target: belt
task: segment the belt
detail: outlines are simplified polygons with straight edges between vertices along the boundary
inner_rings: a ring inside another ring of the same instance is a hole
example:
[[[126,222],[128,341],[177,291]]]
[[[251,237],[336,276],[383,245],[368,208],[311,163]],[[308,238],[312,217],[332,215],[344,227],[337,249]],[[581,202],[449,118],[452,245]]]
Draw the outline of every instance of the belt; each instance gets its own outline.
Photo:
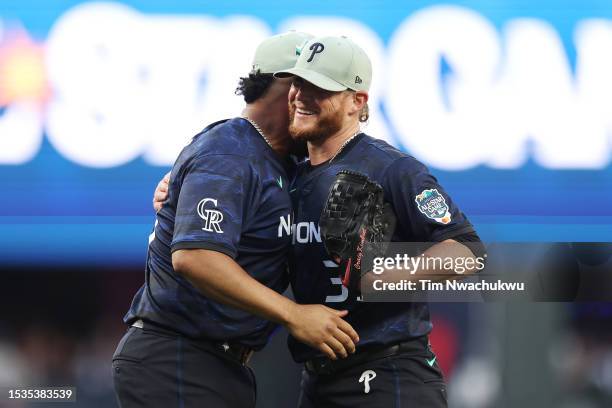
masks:
[[[313,359],[306,362],[305,367],[308,371],[317,375],[328,375],[336,373],[367,362],[406,353],[421,353],[429,349],[429,344],[427,335],[419,338],[385,347],[371,350],[358,351],[348,357],[343,359],[333,360],[323,357]]]
[[[254,352],[252,348],[238,344],[226,342],[217,342],[206,339],[190,339],[207,347],[217,354],[228,357],[238,362],[243,365],[247,365]],[[132,323],[131,326],[139,329],[157,332],[177,337],[181,337],[182,335],[154,324],[139,319]]]

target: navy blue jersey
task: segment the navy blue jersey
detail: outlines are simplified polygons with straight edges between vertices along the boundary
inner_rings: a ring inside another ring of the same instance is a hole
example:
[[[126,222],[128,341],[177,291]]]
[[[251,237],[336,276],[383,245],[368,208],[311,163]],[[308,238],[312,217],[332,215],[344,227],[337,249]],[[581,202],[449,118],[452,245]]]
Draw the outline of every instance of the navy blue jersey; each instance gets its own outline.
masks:
[[[349,299],[347,289],[342,286],[336,264],[329,257],[322,243],[318,222],[330,188],[339,170],[349,169],[366,175],[383,186],[386,201],[392,205],[398,220],[393,242],[438,242],[464,234],[473,232],[473,227],[422,163],[382,141],[361,133],[346,146],[340,154],[330,162],[311,167],[308,161],[299,165],[296,178],[291,188],[291,194],[294,207],[294,243],[290,258],[291,280],[293,292],[298,303],[321,303],[337,309],[348,309],[349,313],[346,319],[360,335],[359,349],[392,344],[427,334],[432,329],[427,303],[362,303]],[[296,361],[304,361],[318,355],[317,351],[290,338],[290,348]]]
[[[171,172],[168,197],[163,207],[157,214],[154,232],[150,237],[145,284],[136,295],[124,320],[128,324],[139,318],[193,338],[235,342],[258,349],[264,346],[274,326],[270,322],[248,313],[206,298],[184,278],[173,270],[171,252],[181,249],[206,249],[221,252],[231,257],[251,276],[268,287],[280,293],[288,286],[286,259],[291,239],[281,232],[281,224],[288,225],[291,211],[291,203],[288,191],[288,166],[267,144],[249,122],[241,118],[236,118],[213,124],[197,135],[179,156]]]

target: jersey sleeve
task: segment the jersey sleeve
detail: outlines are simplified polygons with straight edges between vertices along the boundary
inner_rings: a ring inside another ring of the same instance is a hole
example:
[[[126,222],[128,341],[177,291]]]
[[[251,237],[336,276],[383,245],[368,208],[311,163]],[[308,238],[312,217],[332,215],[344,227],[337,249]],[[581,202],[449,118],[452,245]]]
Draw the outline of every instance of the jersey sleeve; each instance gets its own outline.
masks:
[[[423,164],[410,157],[406,157],[395,160],[387,169],[383,178],[383,186],[386,198],[392,205],[397,217],[399,225],[407,236],[402,238],[413,240],[417,242],[438,242],[474,231],[473,227],[446,192]]]
[[[207,249],[221,252],[233,258],[237,255],[239,242],[245,221],[250,216],[248,203],[255,187],[256,174],[246,158],[232,155],[204,155],[193,159],[177,177],[181,177],[180,188],[176,210],[175,222],[171,247],[173,252],[180,249]]]

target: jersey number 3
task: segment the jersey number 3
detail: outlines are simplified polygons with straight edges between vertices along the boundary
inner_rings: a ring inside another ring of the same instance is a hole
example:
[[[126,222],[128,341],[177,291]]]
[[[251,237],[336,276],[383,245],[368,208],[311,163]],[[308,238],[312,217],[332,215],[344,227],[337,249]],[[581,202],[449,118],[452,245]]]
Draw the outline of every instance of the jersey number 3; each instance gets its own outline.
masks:
[[[326,303],[338,303],[346,301],[348,298],[349,292],[347,288],[343,285],[340,277],[330,277],[331,282],[333,286],[339,286],[341,291],[339,295],[328,295],[325,300]],[[330,260],[326,260],[322,262],[326,268],[330,268],[337,269],[338,265],[334,262]]]

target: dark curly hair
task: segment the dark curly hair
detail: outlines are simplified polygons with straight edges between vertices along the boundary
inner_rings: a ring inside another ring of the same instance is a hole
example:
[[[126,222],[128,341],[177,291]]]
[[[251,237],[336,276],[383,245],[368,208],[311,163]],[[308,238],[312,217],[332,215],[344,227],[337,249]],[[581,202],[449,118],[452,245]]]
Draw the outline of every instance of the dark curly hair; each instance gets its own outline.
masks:
[[[251,103],[255,101],[265,94],[274,79],[273,74],[266,74],[262,73],[258,70],[249,72],[248,77],[241,77],[239,81],[238,86],[235,91],[235,95],[242,95],[247,104]]]

